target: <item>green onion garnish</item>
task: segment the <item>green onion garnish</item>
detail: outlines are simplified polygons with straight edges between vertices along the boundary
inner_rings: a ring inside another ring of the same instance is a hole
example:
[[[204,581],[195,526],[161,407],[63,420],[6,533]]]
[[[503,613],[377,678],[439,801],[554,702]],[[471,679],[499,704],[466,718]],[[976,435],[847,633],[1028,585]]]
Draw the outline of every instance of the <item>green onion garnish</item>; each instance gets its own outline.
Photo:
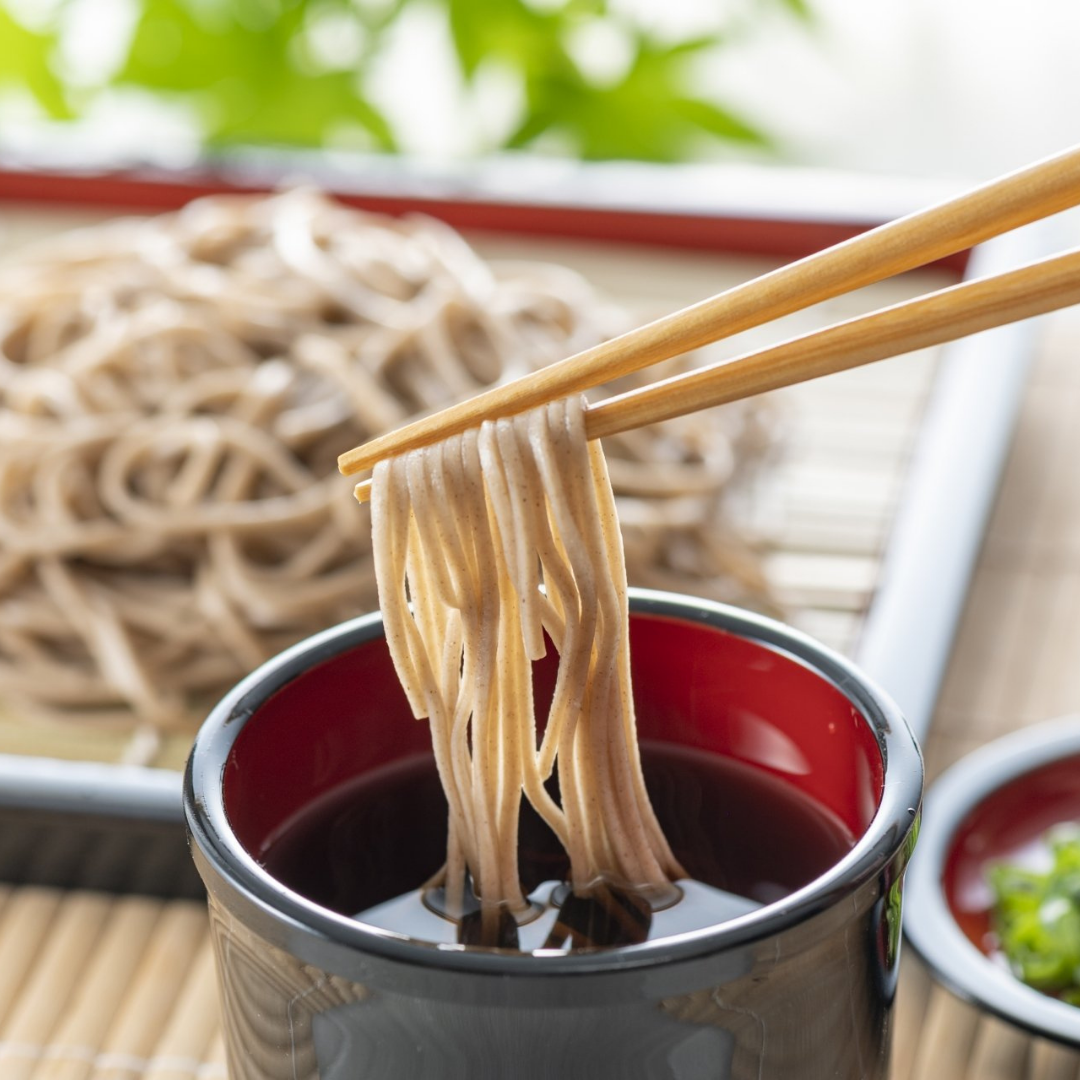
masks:
[[[995,898],[992,914],[992,925],[1004,953],[1015,975],[1029,986],[1080,1006],[1080,826],[1061,826],[1048,833],[1044,839],[1052,859],[1050,870],[1039,872],[1008,864],[999,864],[989,869],[988,880]]]

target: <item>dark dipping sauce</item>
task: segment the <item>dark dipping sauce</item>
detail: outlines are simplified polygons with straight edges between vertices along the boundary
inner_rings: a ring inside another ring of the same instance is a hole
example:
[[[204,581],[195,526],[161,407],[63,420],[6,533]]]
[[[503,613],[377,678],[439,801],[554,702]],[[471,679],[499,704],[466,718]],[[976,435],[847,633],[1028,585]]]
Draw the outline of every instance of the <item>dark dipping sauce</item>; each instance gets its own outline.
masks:
[[[706,752],[656,743],[642,743],[641,758],[647,787],[664,834],[691,881],[682,882],[684,896],[670,910],[650,919],[646,909],[643,930],[594,942],[592,947],[628,944],[716,924],[787,896],[826,872],[850,851],[856,839],[836,815],[782,779],[756,767]],[[259,854],[262,865],[282,884],[323,907],[430,943],[471,942],[456,922],[432,915],[418,893],[445,861],[447,808],[433,758],[413,757],[359,777],[331,791],[290,820]],[[523,888],[554,923],[568,890],[553,887],[567,878],[570,863],[555,837],[527,802],[523,802],[520,825],[519,868]],[[398,900],[390,922],[370,911]]]

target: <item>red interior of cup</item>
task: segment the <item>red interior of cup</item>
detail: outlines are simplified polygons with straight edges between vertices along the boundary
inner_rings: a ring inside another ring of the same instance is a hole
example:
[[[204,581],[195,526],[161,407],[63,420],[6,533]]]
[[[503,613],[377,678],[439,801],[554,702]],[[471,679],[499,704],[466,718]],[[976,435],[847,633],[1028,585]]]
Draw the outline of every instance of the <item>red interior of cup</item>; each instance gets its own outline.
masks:
[[[1054,826],[1064,822],[1080,821],[1080,755],[1054,761],[1018,777],[997,789],[970,812],[954,833],[946,858],[942,878],[947,903],[957,924],[972,943],[989,955],[993,950],[993,939],[989,937],[991,896],[986,880],[987,869],[993,863],[1021,858]]]
[[[782,778],[838,816],[857,838],[865,831],[879,803],[883,782],[882,758],[872,729],[845,695],[831,683],[799,661],[754,642],[706,625],[657,615],[632,614],[630,639],[639,738],[663,741],[723,755],[759,767]],[[310,802],[356,775],[431,749],[427,723],[412,718],[383,640],[378,638],[313,667],[268,698],[244,726],[228,758],[223,783],[226,814],[241,844],[256,857],[285,823]],[[556,662],[551,654],[537,665],[535,679],[538,713],[551,698]]]

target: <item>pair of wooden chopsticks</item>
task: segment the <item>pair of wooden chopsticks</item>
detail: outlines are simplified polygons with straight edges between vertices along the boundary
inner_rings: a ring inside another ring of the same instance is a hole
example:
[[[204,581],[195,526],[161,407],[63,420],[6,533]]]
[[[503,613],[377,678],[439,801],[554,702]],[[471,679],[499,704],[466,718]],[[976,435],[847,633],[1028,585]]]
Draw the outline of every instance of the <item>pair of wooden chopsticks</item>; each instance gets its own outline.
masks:
[[[674,313],[503,386],[497,387],[348,451],[339,458],[340,471],[347,476],[373,467],[378,461],[447,438],[491,419],[518,414],[555,399],[576,393],[819,302],[961,251],[978,243],[1080,203],[1080,147],[1076,147],[931,208],[903,217]],[[1073,250],[1003,274],[966,282],[751,353],[663,380],[649,386],[615,396],[586,409],[586,430],[589,438],[598,438],[947,341],[1080,302],[1080,250]],[[356,497],[362,502],[370,496],[370,480],[356,485]]]

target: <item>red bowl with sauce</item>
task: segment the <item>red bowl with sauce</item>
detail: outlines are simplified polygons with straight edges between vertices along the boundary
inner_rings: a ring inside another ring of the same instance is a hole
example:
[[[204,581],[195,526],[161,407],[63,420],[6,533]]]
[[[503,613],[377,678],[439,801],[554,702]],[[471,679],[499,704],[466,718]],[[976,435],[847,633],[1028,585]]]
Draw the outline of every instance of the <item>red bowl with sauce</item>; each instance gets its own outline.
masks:
[[[272,859],[273,848],[356,784],[420,766],[430,752],[427,725],[413,720],[395,676],[377,614],[327,631],[264,665],[221,702],[198,735],[185,777],[185,812],[197,867],[208,889],[232,1080],[337,1080],[352,1076],[470,1080],[483,1076],[708,1080],[885,1080],[898,958],[902,881],[915,837],[923,779],[915,738],[890,700],[849,662],[779,623],[707,601],[632,589],[630,643],[636,707],[648,782],[648,747],[660,748],[662,761],[715,759],[791,806],[812,806],[832,838],[847,838],[816,863],[770,868],[769,850],[786,823],[772,803],[724,831],[723,857],[750,867],[751,888],[764,885],[752,906],[714,923],[669,931],[626,946],[561,953],[480,948],[395,932],[358,903],[333,874],[317,882]],[[384,832],[349,849],[356,860],[370,856],[365,844],[395,853],[408,841],[394,829],[409,810],[388,799],[374,801]],[[719,792],[669,783],[667,796],[698,803],[695,830],[715,815]],[[316,867],[335,852],[314,830],[293,847],[293,856]],[[790,863],[808,859],[824,834],[809,831]],[[538,698],[554,672],[541,664],[536,674]],[[670,798],[652,797],[662,824]],[[668,833],[678,857],[683,839]]]
[[[909,875],[905,930],[908,940],[942,983],[966,1000],[1034,1034],[1073,1047],[1080,1047],[1080,1009],[1037,991],[1015,977],[997,948],[991,925],[992,896],[986,879],[989,868],[1000,862],[1027,861],[1050,828],[1063,823],[1080,821],[1080,717],[1041,724],[1006,736],[966,757],[940,777],[928,793],[919,848]]]

